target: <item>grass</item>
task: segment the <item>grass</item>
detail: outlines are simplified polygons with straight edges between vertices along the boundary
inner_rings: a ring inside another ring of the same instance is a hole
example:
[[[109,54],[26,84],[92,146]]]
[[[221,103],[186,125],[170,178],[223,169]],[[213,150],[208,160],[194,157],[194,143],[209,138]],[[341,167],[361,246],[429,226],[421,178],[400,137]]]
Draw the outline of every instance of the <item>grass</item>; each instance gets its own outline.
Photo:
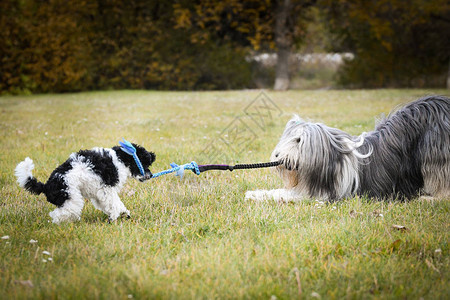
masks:
[[[282,183],[271,170],[223,172],[212,171],[197,176],[189,172],[182,181],[170,175],[143,183],[129,180],[120,197],[132,214],[132,219],[108,224],[106,216],[87,202],[80,222],[57,226],[49,222],[48,213],[54,208],[43,197],[29,194],[19,188],[13,175],[15,165],[29,155],[36,163],[35,176],[42,181],[75,150],[99,146],[113,146],[123,137],[153,150],[158,156],[152,168],[154,172],[168,168],[170,162],[184,163],[195,160],[201,163],[219,162],[225,156],[233,162],[267,161],[291,113],[298,113],[304,118],[325,123],[356,134],[373,129],[375,117],[388,112],[396,106],[426,94],[448,94],[447,90],[377,90],[373,91],[294,91],[265,93],[283,113],[280,117],[266,117],[263,128],[256,126],[242,111],[259,96],[259,91],[219,92],[158,92],[124,91],[0,98],[0,237],[10,236],[0,242],[0,299],[146,299],[150,298],[173,299],[207,298],[308,299],[448,299],[450,295],[449,274],[449,199],[438,201],[415,200],[408,203],[373,202],[363,199],[349,199],[329,205],[313,200],[292,204],[243,202],[245,190],[260,188],[278,188]],[[236,139],[238,148],[228,149],[222,140],[232,139],[230,125],[237,117],[251,128],[251,138]],[[217,156],[207,146],[214,144]],[[406,229],[396,229],[392,225],[403,225]]]

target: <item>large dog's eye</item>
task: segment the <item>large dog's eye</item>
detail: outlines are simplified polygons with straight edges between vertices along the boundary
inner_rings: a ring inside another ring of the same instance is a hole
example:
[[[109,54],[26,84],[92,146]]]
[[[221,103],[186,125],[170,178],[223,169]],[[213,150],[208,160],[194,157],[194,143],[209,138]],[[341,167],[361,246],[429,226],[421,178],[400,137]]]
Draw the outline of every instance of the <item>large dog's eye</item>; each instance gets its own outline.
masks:
[[[299,138],[297,138],[296,141],[298,143],[300,143],[301,139]]]

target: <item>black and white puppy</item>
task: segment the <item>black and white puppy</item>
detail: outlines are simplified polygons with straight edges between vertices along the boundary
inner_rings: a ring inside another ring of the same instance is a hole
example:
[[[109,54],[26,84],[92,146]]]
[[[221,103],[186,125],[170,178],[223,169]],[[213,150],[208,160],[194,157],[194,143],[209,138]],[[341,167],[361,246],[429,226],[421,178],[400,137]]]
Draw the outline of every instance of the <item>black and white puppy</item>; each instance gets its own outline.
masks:
[[[130,212],[125,207],[118,194],[129,176],[144,181],[152,177],[149,167],[155,160],[155,154],[136,144],[132,144],[136,150],[136,154],[142,164],[144,175],[142,175],[133,157],[122,150],[119,145],[112,148],[94,148],[90,150],[81,150],[70,155],[69,159],[54,170],[45,184],[37,180],[32,174],[34,167],[33,161],[28,157],[16,166],[15,173],[19,185],[34,194],[44,193],[48,201],[58,207],[49,214],[54,223],[79,220],[84,204],[84,198],[90,199],[95,208],[99,209],[109,216],[109,220],[113,221],[123,214],[130,216]]]

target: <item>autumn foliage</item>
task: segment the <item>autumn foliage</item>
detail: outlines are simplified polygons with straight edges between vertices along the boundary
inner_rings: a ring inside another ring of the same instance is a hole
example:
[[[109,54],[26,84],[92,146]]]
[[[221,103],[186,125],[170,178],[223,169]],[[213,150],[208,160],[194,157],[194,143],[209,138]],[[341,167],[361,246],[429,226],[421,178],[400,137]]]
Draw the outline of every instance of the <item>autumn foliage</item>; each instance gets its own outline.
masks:
[[[0,51],[1,55],[0,74],[0,91],[12,93],[35,92],[62,92],[101,89],[219,89],[244,88],[251,86],[251,65],[245,59],[246,52],[242,48],[236,47],[229,41],[207,36],[207,32],[200,34],[182,26],[182,19],[172,1],[145,1],[141,0],[125,1],[112,0],[102,1],[56,0],[43,1],[35,0],[15,1],[0,1]]]
[[[413,0],[409,1],[393,0],[368,1],[364,0],[325,0],[320,2],[326,15],[326,22],[334,37],[333,48],[336,50],[354,52],[355,59],[346,63],[340,71],[339,78],[341,85],[348,87],[445,87],[445,81],[450,72],[450,2],[443,0]]]
[[[282,0],[228,0],[158,1],[136,0],[6,0],[0,2],[0,93],[36,93],[115,89],[166,89],[182,90],[255,88],[254,77],[259,68],[247,57],[262,52],[276,52],[275,34],[276,10]],[[323,23],[321,36],[326,35],[329,42],[323,50],[353,52],[356,58],[344,65],[339,74],[340,83],[347,87],[426,86],[443,86],[450,60],[449,18],[450,6],[445,0],[379,1],[347,0],[290,0],[290,14],[287,19],[291,52],[304,48],[309,26],[318,22]],[[310,18],[309,9],[314,9],[318,18]]]

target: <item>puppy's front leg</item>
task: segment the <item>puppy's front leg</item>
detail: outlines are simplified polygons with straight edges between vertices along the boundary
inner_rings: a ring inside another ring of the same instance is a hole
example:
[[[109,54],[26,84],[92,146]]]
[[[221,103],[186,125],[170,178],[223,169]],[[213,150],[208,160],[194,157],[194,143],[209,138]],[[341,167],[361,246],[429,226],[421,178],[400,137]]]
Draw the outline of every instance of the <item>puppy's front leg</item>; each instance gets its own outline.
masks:
[[[126,209],[125,205],[124,205],[116,191],[109,189],[101,189],[97,194],[97,201],[95,201],[95,207],[101,210],[109,216],[109,222],[113,222],[123,214],[130,218],[130,211]]]
[[[110,222],[114,221],[122,215],[126,215],[128,219],[131,218],[130,213],[130,211],[126,209],[125,205],[123,203],[117,193],[112,194],[112,200],[110,208],[109,213],[108,212]]]

